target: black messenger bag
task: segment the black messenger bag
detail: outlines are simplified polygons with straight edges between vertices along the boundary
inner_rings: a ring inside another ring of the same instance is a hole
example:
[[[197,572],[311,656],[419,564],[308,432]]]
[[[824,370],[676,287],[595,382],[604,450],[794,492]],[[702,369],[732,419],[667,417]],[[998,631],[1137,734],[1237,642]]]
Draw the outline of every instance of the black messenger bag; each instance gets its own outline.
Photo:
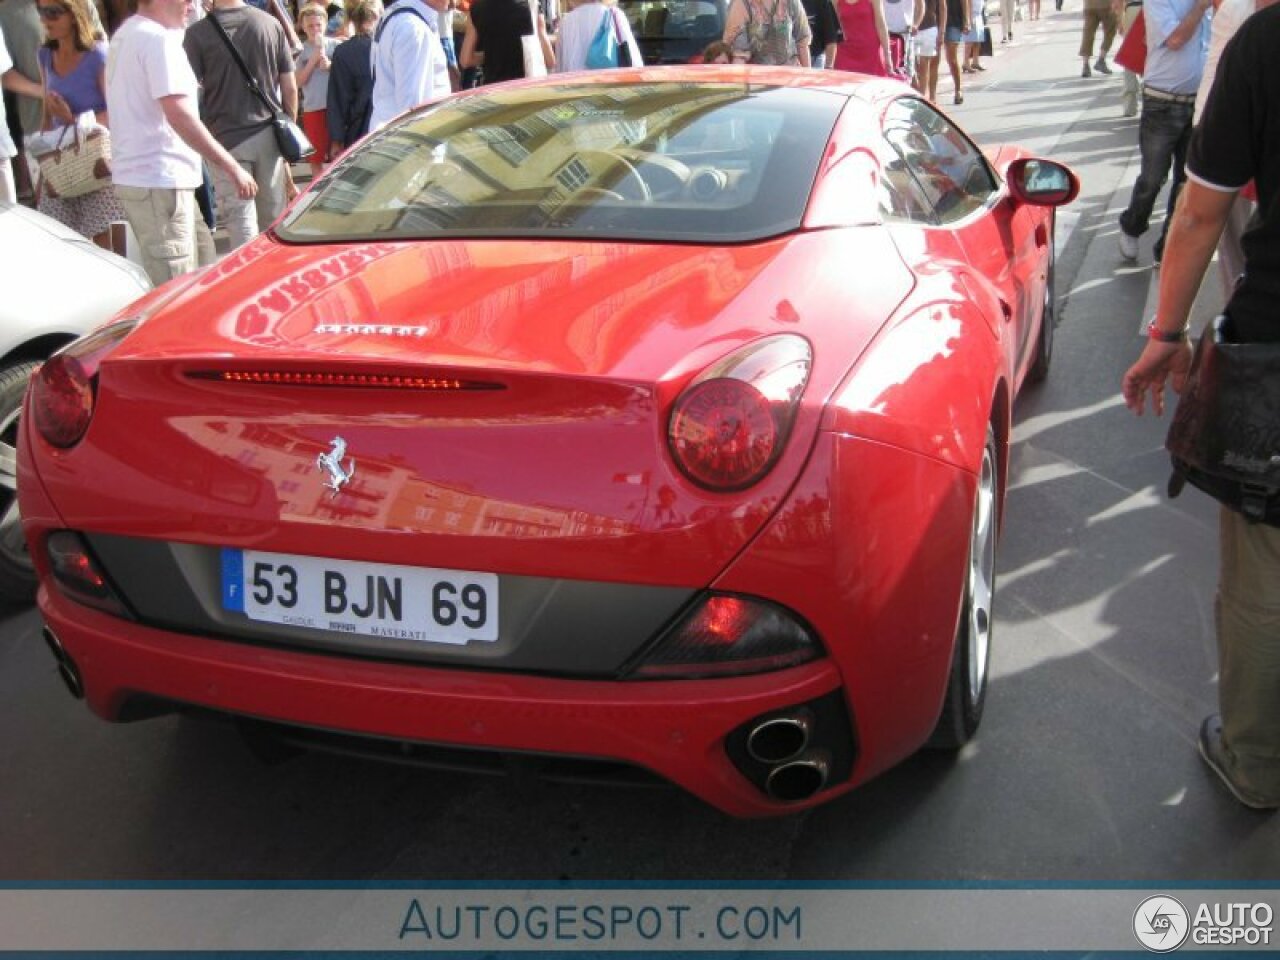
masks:
[[[1235,342],[1230,318],[1222,314],[1206,328],[1196,346],[1189,376],[1178,402],[1166,440],[1173,467],[1168,489],[1170,497],[1177,496],[1188,481],[1250,520],[1280,527],[1280,342]]]

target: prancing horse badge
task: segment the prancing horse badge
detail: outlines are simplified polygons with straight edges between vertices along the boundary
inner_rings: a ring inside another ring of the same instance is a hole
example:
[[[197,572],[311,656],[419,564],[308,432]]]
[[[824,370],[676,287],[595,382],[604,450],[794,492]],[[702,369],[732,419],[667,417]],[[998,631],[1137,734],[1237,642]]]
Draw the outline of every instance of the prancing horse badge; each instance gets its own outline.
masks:
[[[331,442],[331,448],[329,452],[318,455],[316,459],[317,467],[327,475],[323,485],[330,489],[335,496],[346,483],[350,481],[354,475],[356,466],[354,459],[348,460],[346,467],[342,465],[342,460],[346,453],[347,442],[341,437],[337,436]]]

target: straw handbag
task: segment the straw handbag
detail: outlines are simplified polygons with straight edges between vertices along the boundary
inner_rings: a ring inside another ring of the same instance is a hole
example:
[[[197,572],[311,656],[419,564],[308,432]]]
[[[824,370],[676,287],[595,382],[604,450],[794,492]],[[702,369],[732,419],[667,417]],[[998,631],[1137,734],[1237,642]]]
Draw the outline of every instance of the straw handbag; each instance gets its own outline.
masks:
[[[36,156],[43,181],[42,187],[50,197],[68,199],[88,194],[111,184],[111,161],[110,136],[106,128],[97,128],[85,136],[77,125],[68,125],[63,131],[55,148]],[[74,132],[74,142],[66,143],[68,132]]]

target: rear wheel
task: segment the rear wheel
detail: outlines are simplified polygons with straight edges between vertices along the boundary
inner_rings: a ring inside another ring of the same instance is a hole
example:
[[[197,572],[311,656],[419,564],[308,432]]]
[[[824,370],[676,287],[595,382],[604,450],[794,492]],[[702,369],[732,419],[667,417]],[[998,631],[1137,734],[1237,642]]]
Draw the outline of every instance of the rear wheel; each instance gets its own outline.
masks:
[[[1054,221],[1052,218],[1049,225],[1048,259],[1046,270],[1046,281],[1042,309],[1041,327],[1036,347],[1035,358],[1028,375],[1031,382],[1042,382],[1047,378],[1052,360],[1056,319],[1055,280],[1056,251],[1054,239]]]
[[[33,599],[36,588],[36,579],[22,529],[16,492],[17,445],[20,425],[19,420],[24,393],[31,376],[40,365],[39,361],[23,361],[0,370],[0,604],[27,604]]]
[[[963,607],[957,630],[951,671],[948,681],[942,712],[928,745],[935,748],[958,749],[973,737],[981,721],[988,687],[988,673],[992,632],[997,528],[996,490],[997,486],[997,450],[993,431],[988,427],[974,503]]]

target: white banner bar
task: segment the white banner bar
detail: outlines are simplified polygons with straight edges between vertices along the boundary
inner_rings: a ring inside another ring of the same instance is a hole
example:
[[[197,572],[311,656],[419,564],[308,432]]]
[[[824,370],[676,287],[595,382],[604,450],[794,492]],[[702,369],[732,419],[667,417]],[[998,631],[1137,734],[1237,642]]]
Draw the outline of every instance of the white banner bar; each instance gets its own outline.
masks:
[[[400,951],[747,951],[1134,951],[1277,950],[1274,927],[1280,896],[1276,889],[808,889],[367,889],[120,889],[13,889],[0,889],[0,950],[57,951]]]

